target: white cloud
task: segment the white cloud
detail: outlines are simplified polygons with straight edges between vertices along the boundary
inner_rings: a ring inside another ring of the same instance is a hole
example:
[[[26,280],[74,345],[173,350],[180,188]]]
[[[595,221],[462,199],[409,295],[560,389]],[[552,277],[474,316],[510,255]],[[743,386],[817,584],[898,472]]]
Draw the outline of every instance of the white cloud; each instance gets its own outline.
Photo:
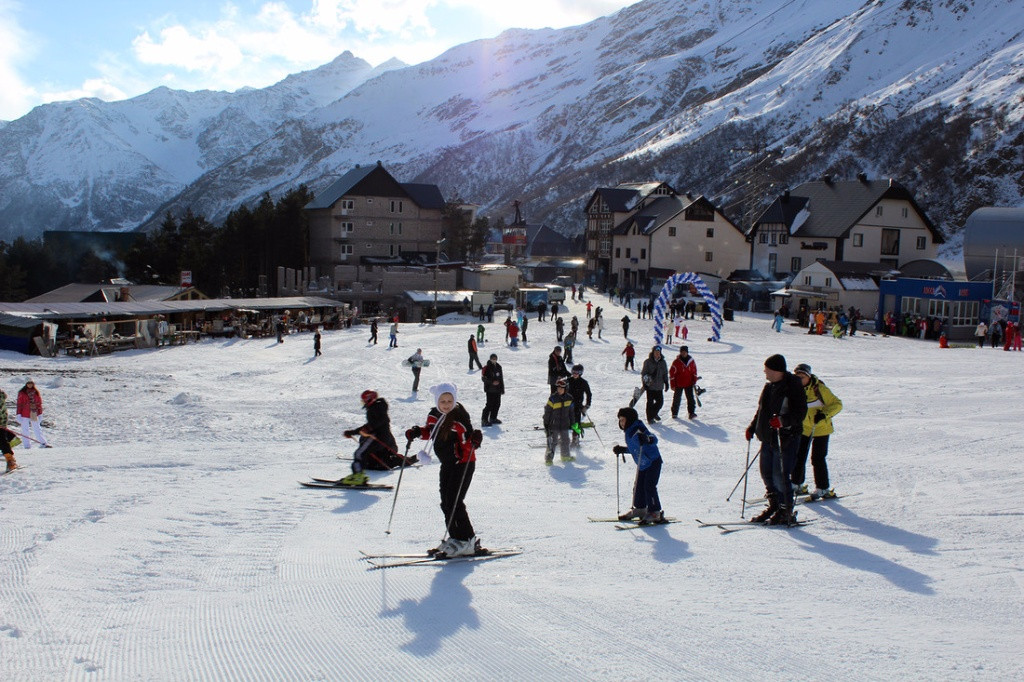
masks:
[[[20,117],[31,107],[40,102],[39,94],[22,79],[17,68],[18,63],[27,59],[32,54],[31,41],[16,20],[16,4],[4,0],[0,0],[0,94],[0,119],[9,120]]]

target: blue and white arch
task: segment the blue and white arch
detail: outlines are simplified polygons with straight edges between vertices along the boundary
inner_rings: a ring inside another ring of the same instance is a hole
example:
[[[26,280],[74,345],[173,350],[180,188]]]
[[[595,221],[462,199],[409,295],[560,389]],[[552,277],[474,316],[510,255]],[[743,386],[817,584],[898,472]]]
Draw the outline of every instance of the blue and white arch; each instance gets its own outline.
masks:
[[[695,273],[677,273],[668,278],[655,303],[654,316],[654,340],[656,345],[660,345],[664,338],[664,320],[665,312],[671,298],[672,291],[680,284],[693,285],[696,290],[703,298],[707,304],[712,317],[712,336],[711,340],[716,342],[720,340],[720,333],[723,321],[721,306],[704,281]]]

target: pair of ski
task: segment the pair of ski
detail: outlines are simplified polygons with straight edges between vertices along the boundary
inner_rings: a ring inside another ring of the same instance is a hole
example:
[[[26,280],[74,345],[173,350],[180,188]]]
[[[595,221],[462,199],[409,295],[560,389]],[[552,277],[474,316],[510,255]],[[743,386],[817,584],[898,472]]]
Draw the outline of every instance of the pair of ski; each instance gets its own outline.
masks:
[[[808,494],[799,494],[794,496],[794,505],[811,504],[850,497],[856,496],[863,493],[858,492],[853,493],[839,494],[829,497],[814,497]],[[747,505],[763,503],[768,499],[764,497],[750,499],[745,501]]]
[[[349,485],[341,483],[338,479],[314,478],[309,481],[299,481],[300,485],[309,488],[353,490],[392,490],[393,486],[385,484],[376,484],[370,483],[362,485]]]
[[[0,476],[4,476],[8,475],[25,468],[24,465],[19,465],[15,467],[1,472],[0,471]]]
[[[616,517],[612,518],[602,518],[588,517],[589,522],[610,523],[614,523],[615,530],[631,530],[666,525],[679,522],[679,519],[672,517],[665,517],[661,522],[643,522],[639,520],[632,519],[628,520],[620,519]]]
[[[748,520],[738,521],[723,521],[709,522],[695,519],[701,528],[718,528],[723,535],[746,529],[765,528],[770,528],[787,529],[805,526],[813,523],[815,519],[802,520],[789,524],[769,525],[766,523],[756,523]]]
[[[361,558],[371,564],[370,570],[415,565],[466,563],[475,563],[522,554],[523,550],[518,548],[499,548],[497,549],[482,549],[477,553],[472,555],[451,557],[441,556],[429,553],[386,553],[374,554],[360,550]]]

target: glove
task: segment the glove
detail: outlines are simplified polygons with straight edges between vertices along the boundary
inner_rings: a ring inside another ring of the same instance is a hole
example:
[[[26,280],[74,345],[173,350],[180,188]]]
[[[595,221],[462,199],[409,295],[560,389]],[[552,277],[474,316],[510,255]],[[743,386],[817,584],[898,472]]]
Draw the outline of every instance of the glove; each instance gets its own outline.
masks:
[[[653,434],[641,433],[638,435],[638,439],[641,445],[648,445],[654,443],[654,439]]]
[[[475,429],[471,432],[469,440],[474,448],[479,448],[482,443],[482,433],[479,429]]]
[[[421,437],[421,427],[417,425],[410,428],[406,430],[405,434],[408,441],[411,441]]]
[[[747,441],[751,441],[753,439],[754,435],[754,428],[748,426],[745,432],[745,438]]]
[[[629,453],[629,449],[625,446],[619,445],[613,446],[613,453],[617,455],[623,455]]]
[[[343,432],[344,437],[348,438],[352,438],[360,434],[358,429],[351,429]]]
[[[814,423],[820,423],[820,422],[825,420],[826,416],[824,412],[820,411],[815,414],[814,419],[813,418]]]
[[[783,424],[779,415],[776,415],[771,418],[769,422],[769,426],[774,429],[778,430],[782,428]]]

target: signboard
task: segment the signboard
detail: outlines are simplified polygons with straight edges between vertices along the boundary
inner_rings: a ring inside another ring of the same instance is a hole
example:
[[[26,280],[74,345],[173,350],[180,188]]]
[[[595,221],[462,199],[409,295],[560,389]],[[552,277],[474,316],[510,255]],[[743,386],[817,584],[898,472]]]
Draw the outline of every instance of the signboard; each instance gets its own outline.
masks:
[[[188,287],[192,286],[192,271],[181,271],[180,276],[180,287]]]

